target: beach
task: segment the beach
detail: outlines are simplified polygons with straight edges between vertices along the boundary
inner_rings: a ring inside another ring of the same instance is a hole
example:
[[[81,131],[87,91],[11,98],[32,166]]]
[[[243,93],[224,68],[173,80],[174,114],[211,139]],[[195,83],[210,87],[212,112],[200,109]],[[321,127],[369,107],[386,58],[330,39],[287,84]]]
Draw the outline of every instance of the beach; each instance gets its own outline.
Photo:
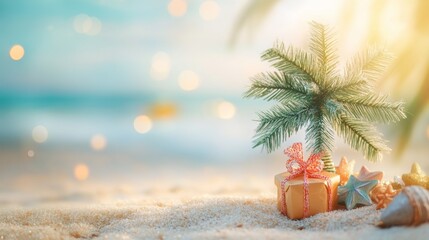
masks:
[[[63,206],[55,204],[41,207],[5,208],[0,209],[0,239],[74,239],[78,238],[89,239],[404,239],[408,238],[417,239],[425,239],[429,233],[429,225],[425,224],[418,227],[395,227],[387,229],[381,229],[375,226],[381,213],[373,206],[363,207],[349,211],[341,210],[316,215],[307,219],[298,221],[290,220],[277,211],[274,197],[220,197],[206,196],[200,197],[170,201],[155,200],[132,202],[119,202],[115,204],[87,205],[72,205]]]
[[[127,168],[128,176],[111,172],[106,168],[100,170],[104,174],[97,174],[98,167],[93,166],[94,174],[84,181],[79,181],[65,174],[50,172],[12,176],[13,169],[6,170],[2,178],[3,185],[0,196],[0,239],[197,239],[364,239],[425,239],[429,232],[429,223],[416,227],[396,227],[382,229],[375,226],[379,222],[380,210],[375,210],[375,206],[362,207],[348,211],[340,210],[321,214],[302,220],[290,220],[279,212],[276,207],[276,189],[273,181],[274,174],[282,171],[282,161],[249,160],[248,163],[198,167],[176,166],[146,166],[133,171]],[[390,179],[394,173],[408,171],[402,166],[410,163],[404,162],[396,165],[384,163],[373,164],[367,163],[371,169],[386,169],[386,179]],[[122,159],[125,166],[133,166],[128,160]],[[21,172],[25,170],[14,168]]]

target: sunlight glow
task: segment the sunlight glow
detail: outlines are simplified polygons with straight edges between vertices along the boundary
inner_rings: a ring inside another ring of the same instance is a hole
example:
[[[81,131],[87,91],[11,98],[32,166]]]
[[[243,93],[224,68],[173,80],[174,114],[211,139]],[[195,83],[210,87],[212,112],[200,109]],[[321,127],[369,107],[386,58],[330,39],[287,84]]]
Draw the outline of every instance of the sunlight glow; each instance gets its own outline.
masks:
[[[32,137],[34,141],[38,143],[42,143],[46,141],[48,138],[48,132],[47,128],[41,125],[37,125],[39,126],[34,127],[32,131]]]
[[[204,1],[201,5],[199,11],[201,18],[206,21],[210,21],[215,19],[218,17],[220,9],[218,4],[216,1],[210,0],[206,0],[208,1]]]
[[[89,174],[89,169],[87,165],[83,164],[77,164],[74,169],[74,175],[77,180],[82,181],[86,180],[88,178]]]
[[[164,52],[157,52],[153,57],[150,71],[151,77],[157,80],[163,80],[167,78],[170,72],[171,65],[170,60],[170,58],[168,54]]]
[[[83,34],[94,36],[100,33],[102,27],[102,23],[99,19],[95,17],[91,17],[85,14],[79,14],[81,15],[77,15],[74,19],[73,25],[76,32]]]
[[[175,117],[177,115],[178,111],[178,107],[175,103],[163,102],[159,102],[154,104],[150,107],[149,116],[150,116],[154,119],[171,119]]]
[[[35,156],[35,152],[32,150],[28,150],[27,155],[29,158],[33,158]]]
[[[186,13],[187,9],[187,2],[184,0],[171,0],[169,4],[168,5],[168,11],[172,16],[177,17],[183,16]]]
[[[141,116],[136,117],[134,121],[134,128],[137,132],[142,134],[146,133],[151,130],[152,126],[152,121],[148,116],[144,115],[139,115]]]
[[[9,52],[9,54],[12,60],[17,61],[21,60],[23,57],[25,52],[23,47],[21,45],[17,44],[12,46]]]
[[[106,146],[107,145],[107,141],[104,135],[100,134],[97,134],[92,137],[90,142],[91,148],[97,151],[103,150]]]
[[[219,118],[224,119],[230,119],[234,117],[236,110],[235,106],[231,103],[226,101],[220,101],[216,106],[216,113]]]
[[[198,88],[199,84],[199,78],[197,74],[191,71],[187,70],[180,73],[178,82],[181,89],[185,91],[192,91]]]

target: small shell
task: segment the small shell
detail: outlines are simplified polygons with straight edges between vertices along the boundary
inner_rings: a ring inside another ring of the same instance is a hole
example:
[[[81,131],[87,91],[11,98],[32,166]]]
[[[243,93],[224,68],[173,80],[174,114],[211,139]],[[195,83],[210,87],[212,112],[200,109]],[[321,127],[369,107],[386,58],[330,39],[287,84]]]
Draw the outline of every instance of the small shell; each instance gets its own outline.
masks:
[[[394,197],[398,195],[400,191],[394,189],[392,184],[388,183],[382,183],[380,184],[379,184],[370,192],[370,196],[373,203],[377,204],[376,210],[377,209],[378,210],[384,208],[385,208],[391,203],[394,198]]]
[[[418,225],[425,222],[429,221],[429,192],[425,189],[419,186],[409,186],[404,188],[400,194],[394,198],[392,202],[388,206],[381,214],[381,221],[380,226],[385,227],[399,225]]]

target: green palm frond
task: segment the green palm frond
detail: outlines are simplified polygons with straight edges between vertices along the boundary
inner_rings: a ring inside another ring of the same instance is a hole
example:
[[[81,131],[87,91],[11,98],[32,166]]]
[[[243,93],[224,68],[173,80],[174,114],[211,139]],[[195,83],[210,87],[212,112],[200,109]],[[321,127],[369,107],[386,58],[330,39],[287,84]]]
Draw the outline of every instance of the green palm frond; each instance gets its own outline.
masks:
[[[370,86],[382,77],[386,70],[389,65],[393,59],[393,56],[384,49],[376,46],[371,46],[364,51],[356,55],[351,61],[347,63],[346,72],[344,83],[346,84],[355,81],[364,80],[368,82]],[[358,78],[355,78],[357,74]]]
[[[372,91],[373,87],[366,82],[367,81],[363,78],[361,73],[357,73],[359,74],[353,74],[349,76],[347,76],[348,81],[347,82],[343,80],[343,81],[338,82],[337,80],[338,85],[333,85],[329,90],[329,92],[333,95],[338,98],[345,98],[351,95],[364,95],[367,93]]]
[[[363,152],[366,159],[370,161],[380,161],[382,158],[382,151],[390,151],[390,148],[387,147],[385,142],[375,128],[375,127],[368,123],[355,118],[350,117],[345,114],[340,114],[335,122],[334,127],[337,133],[344,139],[346,143],[356,150]]]
[[[250,88],[245,92],[244,97],[262,98],[269,101],[271,100],[284,101],[282,100],[295,101],[302,101],[306,99],[310,96],[311,90],[312,85],[309,85],[307,81],[303,79],[303,76],[297,75],[286,74],[281,72],[271,72],[267,73],[263,73],[259,74],[252,78],[252,84]]]
[[[267,50],[261,55],[262,60],[268,61],[276,68],[280,71],[288,74],[301,75],[310,82],[316,83],[319,87],[322,84],[317,80],[319,79],[317,70],[319,67],[316,63],[314,56],[303,51],[299,49],[291,47],[285,48],[283,43],[279,42],[274,44],[273,48]]]
[[[311,24],[311,35],[309,47],[312,52],[316,58],[321,69],[322,75],[322,83],[325,85],[331,82],[327,81],[334,77],[337,73],[338,58],[336,46],[336,40],[333,35],[332,30],[328,29],[326,26],[313,21]]]
[[[313,115],[311,120],[306,130],[306,135],[305,137],[307,148],[315,152],[319,152],[323,151],[332,152],[334,145],[334,138],[335,134],[329,121],[326,117],[319,112]]]
[[[360,95],[350,95],[346,97],[342,96],[336,99],[338,101],[342,104],[347,113],[356,118],[360,118],[367,121],[373,122],[388,123],[397,122],[407,117],[404,113],[404,104],[401,102],[387,102],[386,100],[389,96],[367,94],[362,96]]]
[[[335,92],[336,96],[365,95],[367,92],[373,92],[374,84],[384,73],[388,66],[389,62],[393,59],[392,55],[385,51],[384,49],[373,46],[368,48],[361,53],[353,57],[352,60],[347,62],[344,74],[343,80],[333,85],[331,91]]]
[[[283,104],[283,105],[276,106],[270,110],[265,112],[259,113],[259,124],[256,131],[254,142],[254,147],[262,146],[262,148],[268,150],[266,151],[271,152],[278,148],[281,144],[285,140],[295,133],[306,124],[309,118],[308,115],[308,106],[296,106]]]

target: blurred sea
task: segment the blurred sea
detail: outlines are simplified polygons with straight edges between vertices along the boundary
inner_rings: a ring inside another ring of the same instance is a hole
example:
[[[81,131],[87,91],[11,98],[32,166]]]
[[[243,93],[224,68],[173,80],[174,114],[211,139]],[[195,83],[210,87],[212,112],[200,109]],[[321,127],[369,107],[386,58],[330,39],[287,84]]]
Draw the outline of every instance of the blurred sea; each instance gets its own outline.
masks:
[[[242,165],[243,172],[237,172],[238,176],[247,174],[246,169],[252,168],[256,159],[265,155],[258,149],[251,150],[251,141],[256,123],[248,116],[254,115],[252,101],[242,101],[241,96],[226,98],[220,98],[215,95],[205,94],[200,96],[195,94],[168,96],[161,98],[156,94],[146,93],[145,94],[109,95],[24,95],[2,94],[0,98],[0,166],[0,202],[7,204],[30,204],[49,201],[73,201],[100,200],[99,190],[110,196],[123,196],[124,188],[128,189],[127,195],[148,196],[148,192],[175,192],[179,189],[185,188],[194,193],[208,191],[207,185],[219,186],[219,179],[228,175],[235,175],[230,171]],[[152,127],[147,133],[139,134],[133,125],[135,118],[142,114],[150,116],[152,120]],[[234,106],[235,111],[231,119],[220,119],[217,110],[218,103],[226,100]],[[33,127],[43,125],[48,131],[47,141],[38,144],[32,135]],[[215,177],[218,184],[205,184],[201,190],[189,190],[189,185],[196,184],[204,179],[201,175]],[[83,183],[76,179],[76,168],[77,164],[83,164],[89,168],[89,175]],[[101,149],[91,148],[91,137],[102,134],[107,144]],[[169,106],[171,113],[157,116],[153,109],[157,106]]]
[[[114,201],[121,199],[138,199],[150,197],[213,194],[255,194],[275,192],[272,176],[284,170],[285,159],[281,149],[269,155],[257,148],[252,150],[252,138],[256,125],[256,112],[270,108],[271,103],[245,99],[240,96],[209,94],[174,94],[161,96],[148,92],[140,94],[108,95],[39,94],[1,94],[0,102],[0,203],[11,205],[36,204],[57,201],[75,202]],[[333,160],[337,163],[342,155],[357,161],[355,172],[363,164],[374,170],[385,170],[386,180],[407,171],[412,162],[417,161],[427,170],[425,141],[418,141],[412,144],[412,150],[399,162],[391,155],[385,154],[385,161],[378,163],[366,162],[359,153],[351,149],[338,138]],[[134,121],[138,115],[147,115],[153,120],[149,132],[141,134],[136,131]],[[45,142],[37,143],[32,135],[34,127],[43,125],[49,133]],[[227,100],[234,108],[233,114],[222,120],[218,104]],[[106,145],[98,149],[91,145],[91,139],[97,135],[103,136]],[[304,141],[304,134],[302,130],[281,146],[285,147],[297,141]],[[88,173],[81,180],[77,167],[82,164],[88,168]],[[392,139],[393,135],[386,134],[387,139]]]
[[[103,134],[107,141],[106,151],[120,151],[131,152],[152,153],[158,156],[173,156],[180,159],[185,159],[197,164],[199,162],[246,159],[245,149],[251,149],[251,140],[256,122],[246,116],[252,115],[252,102],[243,101],[240,96],[228,98],[228,101],[237,106],[234,115],[231,119],[221,119],[216,116],[216,102],[226,100],[206,94],[199,96],[178,95],[174,97],[162,98],[154,94],[146,93],[131,95],[105,95],[101,96],[87,95],[14,95],[3,94],[0,98],[0,117],[3,123],[0,127],[0,143],[2,148],[18,147],[31,149],[35,148],[40,149],[70,148],[82,151],[91,151],[89,143],[91,137],[95,134]],[[169,116],[156,117],[152,119],[153,125],[149,132],[142,134],[137,133],[133,126],[134,119],[141,114],[150,115],[153,107],[160,103],[167,103],[175,112]],[[32,129],[38,125],[43,125],[48,131],[48,140],[41,144],[33,143],[31,136]]]

